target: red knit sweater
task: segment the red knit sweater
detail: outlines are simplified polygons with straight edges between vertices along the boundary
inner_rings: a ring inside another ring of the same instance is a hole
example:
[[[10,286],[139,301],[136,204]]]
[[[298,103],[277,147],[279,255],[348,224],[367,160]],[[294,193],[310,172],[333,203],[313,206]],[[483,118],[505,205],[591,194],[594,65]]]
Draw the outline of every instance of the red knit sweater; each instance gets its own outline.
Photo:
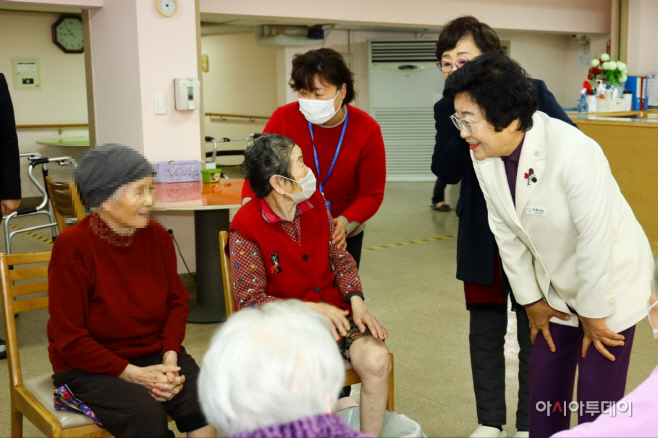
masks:
[[[379,124],[367,113],[350,105],[346,105],[349,113],[348,124],[341,150],[331,175],[324,187],[324,197],[330,201],[332,217],[344,216],[350,222],[356,221],[362,223],[372,217],[378,210],[383,200],[386,178],[386,164],[384,142]],[[308,122],[300,111],[298,101],[276,108],[262,132],[281,134],[291,139],[301,148],[305,164],[314,172],[319,184],[318,172],[316,167]],[[334,128],[325,128],[313,125],[313,132],[323,183],[334,157],[343,127],[342,123]],[[256,197],[245,182],[243,196]]]
[[[185,333],[185,326],[188,313],[188,294],[178,276],[174,248],[171,237],[159,223],[151,220],[147,228],[137,230],[130,245],[126,247],[115,246],[99,236],[97,224],[107,227],[94,213],[78,224],[63,231],[55,241],[49,266],[49,306],[50,318],[47,329],[50,359],[55,372],[62,372],[72,367],[86,371],[105,374],[115,377],[121,373],[131,360],[170,350],[179,352]],[[110,229],[103,234],[113,237]]]

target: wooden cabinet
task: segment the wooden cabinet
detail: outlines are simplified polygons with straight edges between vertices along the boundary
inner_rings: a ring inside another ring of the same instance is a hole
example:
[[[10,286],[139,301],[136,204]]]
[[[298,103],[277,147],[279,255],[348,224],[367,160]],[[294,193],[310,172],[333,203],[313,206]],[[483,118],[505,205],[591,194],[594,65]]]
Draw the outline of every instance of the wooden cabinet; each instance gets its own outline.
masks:
[[[635,215],[648,237],[654,253],[658,252],[658,123],[646,120],[640,121],[619,121],[580,119],[574,117],[574,121],[583,132],[597,142],[602,148],[609,162],[613,176],[617,181],[622,193],[630,205]]]

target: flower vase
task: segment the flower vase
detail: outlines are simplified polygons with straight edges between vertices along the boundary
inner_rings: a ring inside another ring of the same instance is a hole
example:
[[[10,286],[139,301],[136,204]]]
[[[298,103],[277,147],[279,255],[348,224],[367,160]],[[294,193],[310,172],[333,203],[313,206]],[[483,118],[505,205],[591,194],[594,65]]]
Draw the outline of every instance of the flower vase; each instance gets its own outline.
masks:
[[[625,82],[620,83],[613,85],[611,85],[609,81],[603,81],[606,86],[606,89],[609,85],[613,91],[615,88],[617,91],[617,98],[622,100],[623,96],[625,87]]]

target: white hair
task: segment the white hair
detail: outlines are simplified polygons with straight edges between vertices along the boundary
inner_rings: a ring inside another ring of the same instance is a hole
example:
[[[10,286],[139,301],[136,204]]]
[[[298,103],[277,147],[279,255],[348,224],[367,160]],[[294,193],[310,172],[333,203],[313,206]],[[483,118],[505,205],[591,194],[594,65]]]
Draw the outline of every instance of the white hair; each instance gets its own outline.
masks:
[[[324,413],[335,404],[344,380],[344,366],[337,344],[331,334],[327,321],[320,315],[307,308],[300,300],[287,300],[282,302],[270,303],[258,308],[240,310],[223,325],[214,336],[204,357],[198,382],[200,402],[207,421],[217,426],[224,436],[248,431],[279,423],[287,423],[301,418]]]

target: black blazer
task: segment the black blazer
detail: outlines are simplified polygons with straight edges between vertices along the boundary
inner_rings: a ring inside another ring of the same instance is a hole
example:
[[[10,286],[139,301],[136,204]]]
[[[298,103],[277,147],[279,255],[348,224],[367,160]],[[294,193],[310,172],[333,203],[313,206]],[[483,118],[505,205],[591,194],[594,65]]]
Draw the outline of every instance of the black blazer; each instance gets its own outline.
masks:
[[[453,124],[449,117],[456,112],[453,104],[442,99],[434,105],[434,113],[436,132],[436,139],[431,168],[433,173],[444,183],[455,184],[461,181],[460,197],[456,207],[456,213],[459,218],[457,245],[457,278],[466,282],[492,286],[494,278],[494,268],[495,240],[488,223],[488,215],[485,200],[476,176],[467,143]],[[532,79],[537,92],[540,111],[575,126],[559,105],[543,81]]]
[[[18,141],[17,137],[13,106],[9,92],[7,82],[4,75],[0,72],[0,200],[11,199],[21,199],[20,169]]]

